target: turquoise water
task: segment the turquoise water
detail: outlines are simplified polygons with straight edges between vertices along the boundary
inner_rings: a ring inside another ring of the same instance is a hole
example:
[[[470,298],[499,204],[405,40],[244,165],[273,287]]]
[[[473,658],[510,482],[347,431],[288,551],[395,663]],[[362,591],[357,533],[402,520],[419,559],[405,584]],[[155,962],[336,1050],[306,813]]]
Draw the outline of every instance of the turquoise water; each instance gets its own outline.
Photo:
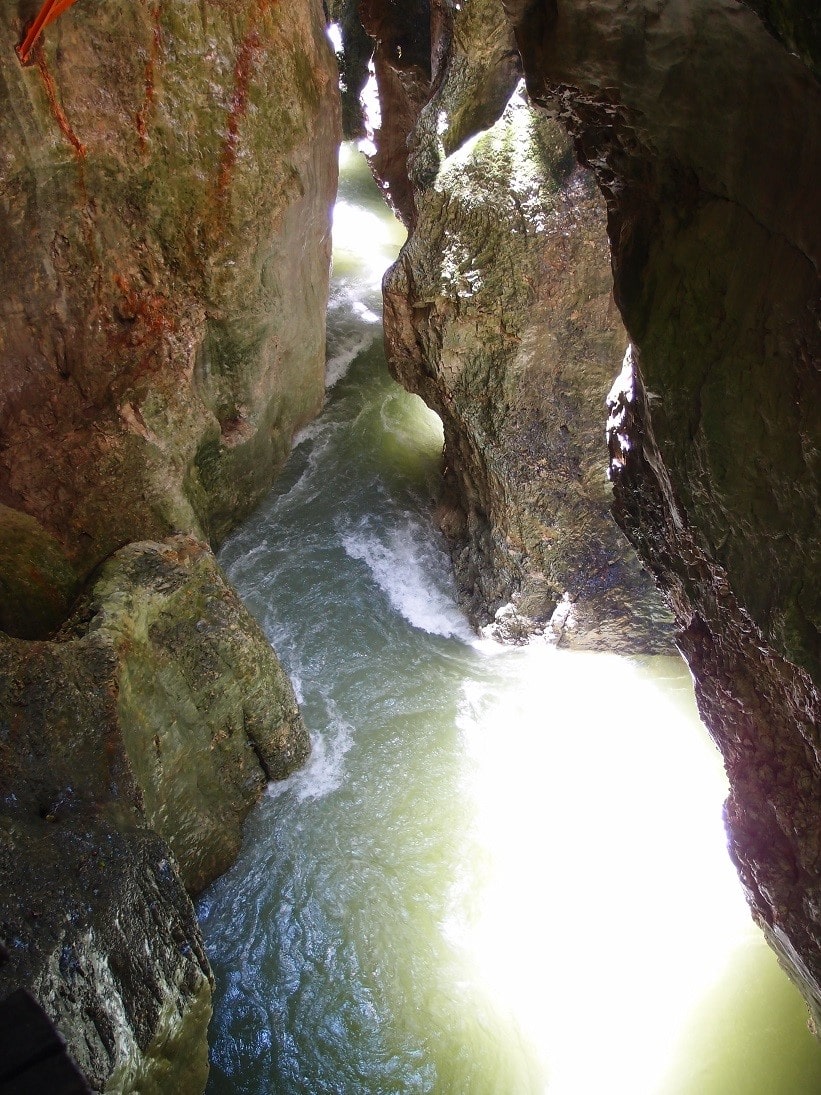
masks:
[[[249,820],[242,854],[235,866],[204,895],[198,908],[217,982],[209,1093],[481,1094],[798,1095],[821,1090],[821,1051],[806,1032],[803,1005],[751,924],[725,849],[720,809],[727,789],[718,757],[697,718],[687,671],[676,659],[630,659],[556,651],[543,646],[507,650],[473,636],[453,600],[448,562],[429,518],[440,470],[441,428],[420,402],[390,382],[381,348],[379,278],[402,239],[360,163],[347,151],[336,221],[335,277],[329,316],[329,390],[327,410],[302,436],[275,491],[221,551],[222,564],[264,627],[292,676],[315,747],[307,768],[270,790]]]

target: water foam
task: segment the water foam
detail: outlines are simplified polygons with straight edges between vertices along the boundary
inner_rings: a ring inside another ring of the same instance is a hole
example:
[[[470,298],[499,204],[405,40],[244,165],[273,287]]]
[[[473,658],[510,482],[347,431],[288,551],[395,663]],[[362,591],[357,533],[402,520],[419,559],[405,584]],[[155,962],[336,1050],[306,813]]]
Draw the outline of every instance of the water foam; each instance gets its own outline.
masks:
[[[396,225],[387,222],[377,214],[352,204],[344,199],[337,200],[333,213],[334,263],[335,271],[341,264],[354,259],[361,288],[379,288],[385,268],[395,257],[398,246]],[[368,241],[367,250],[363,252],[363,241]]]
[[[400,524],[379,534],[369,528],[367,519],[355,529],[342,534],[342,544],[349,557],[364,562],[376,584],[387,597],[392,607],[414,627],[432,634],[472,641],[473,637],[450,592],[441,588],[442,576],[447,573],[447,562],[441,549],[431,542],[428,531],[421,528],[411,519],[406,519]]]
[[[328,391],[345,376],[352,364],[360,354],[368,350],[375,341],[378,331],[375,327],[362,333],[360,332],[352,333],[347,336],[339,336],[335,341],[338,347],[333,354],[328,357],[326,364],[326,375],[325,386]]]
[[[340,713],[335,702],[326,696],[324,701],[327,708],[328,718],[325,732],[311,733],[311,754],[308,764],[284,781],[269,783],[268,796],[274,798],[290,790],[299,802],[324,798],[339,788],[342,784],[345,772],[345,757],[354,742],[354,728]]]

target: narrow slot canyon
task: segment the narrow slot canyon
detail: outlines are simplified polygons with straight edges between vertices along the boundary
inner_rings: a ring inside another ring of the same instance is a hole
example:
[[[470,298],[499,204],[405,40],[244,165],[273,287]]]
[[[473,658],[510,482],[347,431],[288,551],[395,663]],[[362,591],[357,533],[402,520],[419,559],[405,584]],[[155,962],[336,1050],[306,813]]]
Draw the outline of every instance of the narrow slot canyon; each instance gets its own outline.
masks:
[[[718,755],[698,720],[687,668],[675,657],[571,649],[537,636],[524,645],[500,644],[496,620],[477,637],[458,605],[445,546],[429,519],[439,494],[443,428],[417,398],[400,390],[388,376],[379,321],[381,272],[396,253],[398,230],[358,153],[343,145],[328,326],[329,396],[324,413],[303,433],[273,493],[221,548],[219,562],[272,641],[296,685],[304,718],[315,733],[310,761],[283,784],[275,784],[250,818],[240,859],[201,899],[197,907],[216,984],[209,1092],[386,1091],[516,1093],[797,1091],[821,1081],[821,1055],[808,1032],[804,1004],[752,923],[725,847],[721,807],[728,791]],[[608,1011],[606,1029],[589,1029],[595,994]]]
[[[104,0],[39,7],[30,0],[3,10],[0,440],[0,1088],[14,1092],[323,1093],[794,1095],[821,1089],[821,751],[818,738],[819,152],[818,20],[792,0],[584,4],[575,0],[301,0],[292,4]]]

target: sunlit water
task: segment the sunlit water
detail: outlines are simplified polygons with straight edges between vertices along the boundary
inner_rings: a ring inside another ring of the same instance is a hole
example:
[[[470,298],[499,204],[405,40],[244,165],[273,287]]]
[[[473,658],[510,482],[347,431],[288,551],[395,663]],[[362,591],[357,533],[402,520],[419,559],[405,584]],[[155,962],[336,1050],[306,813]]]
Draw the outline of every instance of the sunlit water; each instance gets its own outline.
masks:
[[[249,820],[242,857],[202,898],[199,911],[217,982],[209,1092],[256,1095],[439,1093],[443,1095],[644,1095],[801,1095],[821,1090],[821,1053],[806,1031],[802,1004],[753,928],[725,850],[720,808],[726,791],[720,762],[696,717],[688,675],[676,659],[631,660],[532,647],[508,650],[474,638],[453,601],[448,564],[428,514],[439,472],[441,433],[435,418],[388,379],[381,347],[379,279],[401,239],[360,165],[347,161],[336,219],[335,279],[329,316],[329,398],[326,412],[302,437],[275,492],[222,551],[222,562],[291,672],[314,743],[308,767],[270,791]]]

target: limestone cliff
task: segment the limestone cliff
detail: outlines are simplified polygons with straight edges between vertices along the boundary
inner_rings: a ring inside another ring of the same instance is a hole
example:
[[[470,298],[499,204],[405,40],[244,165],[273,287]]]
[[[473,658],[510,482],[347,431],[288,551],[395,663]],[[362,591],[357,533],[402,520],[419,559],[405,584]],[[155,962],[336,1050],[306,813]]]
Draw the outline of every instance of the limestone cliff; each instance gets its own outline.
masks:
[[[591,175],[578,166],[562,128],[511,96],[520,77],[513,35],[498,0],[476,0],[455,10],[442,5],[432,28],[434,71],[426,103],[415,112],[402,165],[378,154],[374,161],[413,228],[400,259],[385,278],[385,330],[390,366],[404,385],[419,393],[442,417],[446,436],[447,491],[439,516],[450,539],[460,596],[476,624],[486,624],[499,611],[496,633],[513,641],[540,630],[562,644],[591,649],[659,651],[672,649],[670,615],[612,519],[603,433],[604,400],[628,341],[611,296],[611,277],[603,207]],[[408,127],[391,84],[381,92],[382,126],[376,138],[392,146],[391,126]],[[395,180],[400,167],[405,173],[405,190]],[[406,209],[408,185],[412,194],[412,213]]]
[[[117,0],[75,5],[50,26],[25,67],[14,52],[38,5],[28,1],[0,10],[0,632],[0,835],[0,992],[26,984],[69,1042],[70,1051],[96,1090],[201,1092],[206,1077],[210,979],[189,897],[228,865],[238,848],[242,820],[268,778],[284,775],[307,754],[308,741],[291,690],[267,641],[221,577],[209,549],[259,499],[288,453],[294,431],[317,411],[324,393],[324,328],[339,121],[337,75],[320,0],[167,3]]]
[[[517,640],[542,630],[554,641],[575,648],[667,652],[672,646],[671,624],[659,598],[611,516],[602,425],[603,400],[626,339],[612,300],[608,252],[599,195],[589,174],[577,166],[564,131],[516,97],[493,128],[443,160],[432,186],[417,194],[418,212],[414,233],[385,282],[386,338],[391,366],[400,380],[435,408],[444,422],[447,490],[438,514],[450,541],[460,597],[477,625],[497,616],[494,629],[501,638]]]
[[[635,348],[611,399],[611,463],[618,518],[667,591],[683,633],[682,647],[693,669],[701,711],[725,758],[732,788],[727,814],[731,847],[755,916],[804,991],[817,1023],[821,1010],[821,786],[819,614],[819,359],[819,268],[821,237],[817,182],[821,171],[821,88],[811,66],[820,42],[803,5],[772,2],[744,6],[732,0],[674,0],[662,5],[643,0],[503,0],[518,42],[531,95],[563,119],[606,196],[617,300]]]
[[[261,0],[190,5],[109,0],[91,7],[79,3],[49,28],[26,68],[14,53],[30,5],[4,5],[0,15],[0,295],[3,305],[0,357],[0,629],[28,638],[60,623],[73,596],[96,564],[127,541],[185,531],[216,540],[258,500],[287,454],[293,434],[319,407],[324,391],[324,321],[330,252],[329,213],[335,190],[339,111],[336,69],[319,0],[283,5]]]

